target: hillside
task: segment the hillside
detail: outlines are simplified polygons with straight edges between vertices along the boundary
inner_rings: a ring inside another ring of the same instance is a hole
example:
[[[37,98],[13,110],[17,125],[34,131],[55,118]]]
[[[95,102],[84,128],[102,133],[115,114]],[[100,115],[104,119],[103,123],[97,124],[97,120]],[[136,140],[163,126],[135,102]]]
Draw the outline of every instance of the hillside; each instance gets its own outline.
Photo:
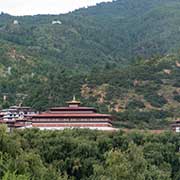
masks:
[[[97,65],[102,66],[107,63],[126,64],[140,56],[141,57],[149,58],[155,55],[163,55],[174,52],[178,52],[180,43],[179,30],[180,23],[179,21],[180,13],[179,14],[180,3],[178,0],[154,0],[150,2],[143,0],[120,0],[110,3],[102,3],[96,6],[85,9],[81,9],[65,15],[44,15],[17,17],[13,17],[3,13],[0,17],[0,38],[23,46],[33,48],[33,52],[37,53],[45,58],[53,59],[64,65],[78,69],[88,69]],[[52,20],[58,20],[62,23],[52,25]],[[19,24],[13,24],[13,20],[18,20]]]
[[[62,105],[75,94],[86,105],[96,106],[101,112],[109,112],[116,116],[118,120],[117,126],[121,126],[131,128],[167,128],[170,121],[179,116],[180,102],[180,60],[178,52],[180,45],[179,29],[180,25],[179,19],[180,15],[179,11],[180,5],[179,1],[175,0],[118,0],[111,3],[101,3],[96,6],[78,10],[64,15],[41,15],[16,17],[1,13],[0,18],[0,100],[1,107],[7,107],[13,104],[19,104],[28,105],[40,110],[44,110],[51,106]],[[57,24],[51,24],[55,20],[61,22]],[[3,100],[6,95],[7,99]]]
[[[169,122],[175,118],[180,116],[179,112],[180,106],[180,59],[176,56],[155,57],[157,58],[147,60],[141,59],[126,67],[119,69],[119,68],[106,65],[106,67],[99,70],[98,67],[92,69],[88,74],[79,73],[71,71],[57,64],[56,66],[48,63],[49,61],[42,59],[35,59],[27,53],[17,50],[7,48],[5,58],[9,59],[1,67],[1,79],[0,81],[1,87],[0,91],[1,95],[1,104],[4,108],[11,104],[22,104],[27,105],[39,110],[44,110],[52,106],[64,105],[66,101],[70,99],[74,94],[86,105],[97,107],[102,112],[108,112],[113,114],[118,120],[117,126],[129,128],[161,128],[168,127]],[[7,100],[3,102],[3,96],[7,95]]]
[[[118,69],[105,69],[100,72],[93,71],[86,80],[81,89],[81,95],[89,101],[94,101],[100,106],[103,111],[108,111],[113,113],[117,118],[120,122],[119,126],[123,127],[122,126],[130,128],[134,127],[143,128],[161,128],[168,125],[171,120],[180,116],[180,64],[178,59],[174,56],[167,56],[162,58],[158,57],[148,60],[140,60],[128,67],[120,70]]]

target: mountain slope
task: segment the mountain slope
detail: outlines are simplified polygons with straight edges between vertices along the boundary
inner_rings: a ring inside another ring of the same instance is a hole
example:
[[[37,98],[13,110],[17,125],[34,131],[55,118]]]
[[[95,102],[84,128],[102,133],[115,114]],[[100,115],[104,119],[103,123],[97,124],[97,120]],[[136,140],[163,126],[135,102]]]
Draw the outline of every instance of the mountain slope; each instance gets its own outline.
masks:
[[[112,70],[110,69],[105,69],[99,72],[93,71],[89,76],[85,82],[81,89],[81,94],[87,101],[94,102],[99,106],[102,111],[108,111],[114,114],[120,122],[120,126],[128,127],[159,128],[165,127],[175,118],[180,117],[180,62],[176,56],[165,56],[167,57],[160,58],[157,57],[153,59],[145,60],[141,60],[121,70],[117,69]]]
[[[96,6],[85,9],[81,9],[65,15],[43,15],[19,17],[14,17],[4,14],[0,15],[0,38],[27,47],[31,46],[35,50],[42,56],[45,56],[51,59],[54,59],[65,66],[83,70],[88,69],[97,65],[102,66],[107,63],[118,64],[127,64],[138,56],[143,57],[150,57],[156,54],[162,55],[179,51],[180,40],[179,29],[180,24],[179,19],[180,15],[179,11],[180,3],[176,0],[155,0],[151,1],[141,0],[118,0],[111,3],[102,3]],[[60,20],[62,24],[51,25],[53,20]],[[13,20],[18,20],[19,24],[14,26]]]
[[[178,0],[118,0],[111,3],[101,3],[96,6],[85,9],[81,9],[65,15],[45,15],[14,17],[3,13],[0,16],[0,107],[7,107],[13,104],[20,104],[29,105],[39,110],[43,110],[51,106],[61,105],[75,94],[82,100],[85,105],[93,105],[103,112],[109,112],[116,116],[119,121],[118,126],[130,127],[157,128],[168,127],[168,123],[175,118],[179,117],[180,101],[180,92],[179,88],[180,80],[180,59],[178,53],[180,38],[179,30],[180,24],[179,20],[180,16],[179,10],[180,4]],[[51,24],[55,20],[59,20],[60,24]]]

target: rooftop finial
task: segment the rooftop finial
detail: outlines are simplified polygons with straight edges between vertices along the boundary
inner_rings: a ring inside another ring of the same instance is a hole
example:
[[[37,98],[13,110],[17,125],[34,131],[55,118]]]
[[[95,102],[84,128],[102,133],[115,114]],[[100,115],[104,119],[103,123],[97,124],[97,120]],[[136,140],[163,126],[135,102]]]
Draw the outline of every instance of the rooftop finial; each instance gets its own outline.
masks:
[[[76,98],[74,94],[73,97],[73,101],[76,101]]]
[[[72,101],[70,101],[66,102],[70,105],[68,106],[72,105],[75,106],[73,105],[79,106],[81,102],[77,100],[76,101],[76,96],[74,94],[73,97]]]

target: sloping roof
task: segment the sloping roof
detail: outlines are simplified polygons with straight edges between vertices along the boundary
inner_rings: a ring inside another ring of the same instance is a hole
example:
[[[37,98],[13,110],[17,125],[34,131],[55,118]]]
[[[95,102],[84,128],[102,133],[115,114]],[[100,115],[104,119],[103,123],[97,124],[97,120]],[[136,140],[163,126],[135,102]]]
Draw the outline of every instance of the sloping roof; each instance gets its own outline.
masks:
[[[92,107],[54,107],[50,108],[51,111],[55,111],[58,110],[56,111],[61,110],[59,111],[64,110],[71,110],[69,111],[76,110],[91,110],[96,111],[96,109]]]
[[[95,117],[93,118],[98,117],[109,118],[112,116],[108,114],[89,113],[81,113],[83,114],[79,113],[71,113],[73,114],[67,113],[43,113],[41,114],[31,115],[32,119],[33,117],[38,118],[44,118],[48,117],[46,118],[53,117],[58,117],[62,118],[67,117],[78,117],[76,118],[81,117],[93,117],[91,118]]]
[[[96,109],[92,107],[84,107],[78,106],[80,107],[53,107],[49,109]]]

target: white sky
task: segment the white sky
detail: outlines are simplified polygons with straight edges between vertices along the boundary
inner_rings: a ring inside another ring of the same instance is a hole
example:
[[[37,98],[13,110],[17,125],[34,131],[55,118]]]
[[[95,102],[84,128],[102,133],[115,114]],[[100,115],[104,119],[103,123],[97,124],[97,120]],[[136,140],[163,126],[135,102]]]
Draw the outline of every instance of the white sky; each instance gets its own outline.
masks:
[[[0,0],[0,12],[8,13],[12,15],[25,15],[44,14],[55,14],[66,13],[70,11],[72,11],[81,7],[85,7],[94,5],[97,3],[104,2],[108,2],[112,0]]]

